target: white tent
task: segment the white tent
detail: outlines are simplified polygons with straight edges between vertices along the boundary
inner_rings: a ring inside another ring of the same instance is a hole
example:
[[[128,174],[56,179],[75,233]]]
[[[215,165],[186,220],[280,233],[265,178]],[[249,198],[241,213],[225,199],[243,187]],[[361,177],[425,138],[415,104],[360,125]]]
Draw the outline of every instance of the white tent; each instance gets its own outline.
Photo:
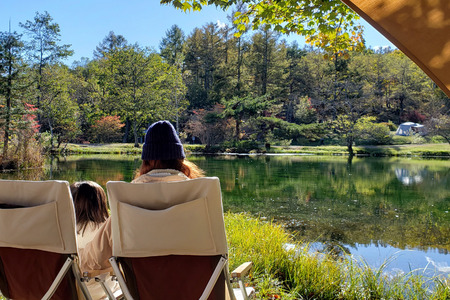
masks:
[[[414,134],[414,133],[423,134],[425,133],[425,126],[418,123],[409,122],[405,122],[405,123],[400,124],[396,132],[396,135],[407,136]]]

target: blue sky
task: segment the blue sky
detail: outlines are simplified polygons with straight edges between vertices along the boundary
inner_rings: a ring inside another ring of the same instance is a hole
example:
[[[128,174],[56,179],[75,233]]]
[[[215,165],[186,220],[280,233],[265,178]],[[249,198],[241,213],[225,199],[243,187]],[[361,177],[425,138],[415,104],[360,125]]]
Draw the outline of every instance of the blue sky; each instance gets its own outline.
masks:
[[[122,35],[131,43],[137,43],[142,46],[147,46],[158,50],[160,41],[164,37],[166,32],[172,25],[177,24],[188,36],[195,27],[201,27],[209,22],[229,23],[227,17],[228,13],[214,7],[206,7],[200,12],[185,13],[170,6],[160,5],[158,0],[130,0],[124,1],[108,0],[15,0],[0,0],[0,31],[8,31],[9,25],[9,20],[11,20],[12,31],[22,32],[18,22],[24,23],[28,20],[33,20],[36,12],[48,11],[54,21],[59,24],[61,31],[61,42],[65,44],[71,44],[75,54],[65,62],[70,65],[74,60],[78,60],[82,57],[92,58],[93,50],[105,37],[111,31]],[[367,45],[373,47],[394,46],[367,23],[363,22],[365,29],[365,36]],[[290,42],[296,40],[300,45],[304,45],[304,37],[292,35],[285,38]]]

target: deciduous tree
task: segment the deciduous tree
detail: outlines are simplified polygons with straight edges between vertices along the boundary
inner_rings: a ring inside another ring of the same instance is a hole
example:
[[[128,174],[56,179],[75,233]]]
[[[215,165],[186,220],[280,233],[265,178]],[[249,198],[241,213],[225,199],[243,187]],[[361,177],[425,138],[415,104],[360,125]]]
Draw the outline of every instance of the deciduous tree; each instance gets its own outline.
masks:
[[[223,142],[228,137],[227,132],[227,122],[222,116],[224,106],[219,104],[215,104],[212,109],[202,109],[194,110],[187,123],[184,131],[194,138],[198,138],[208,148]]]
[[[442,136],[450,145],[450,118],[448,114],[443,114],[441,115],[435,116],[429,119],[426,123],[427,128],[428,132],[432,134]]]
[[[266,27],[271,27],[276,31],[283,33],[295,33],[306,37],[306,41],[312,45],[320,47],[332,53],[341,53],[350,49],[361,48],[364,46],[362,38],[362,29],[355,21],[360,17],[339,0],[303,0],[281,1],[249,0],[159,0],[163,4],[171,4],[175,7],[187,11],[193,10],[196,11],[201,10],[203,5],[215,5],[223,9],[227,9],[240,2],[244,3],[247,6],[245,11],[238,11],[234,13],[235,21],[240,32],[244,32],[247,25],[251,25],[252,29],[266,29]]]
[[[125,126],[120,120],[120,116],[105,116],[96,121],[94,125],[91,126],[90,132],[94,141],[102,143],[107,143],[116,142],[120,141],[122,133],[121,132],[121,128]]]
[[[71,89],[72,75],[66,65],[53,64],[45,67],[42,73],[42,92],[43,97],[41,101],[42,127],[46,130],[50,131],[51,137],[51,148],[56,137],[57,144],[57,148],[64,142],[66,143],[74,139],[79,132],[79,128],[77,122],[79,108],[75,99],[71,97],[72,90]]]
[[[163,118],[171,118],[176,110],[173,100],[173,92],[178,93],[174,86],[184,87],[180,72],[176,67],[171,68],[167,63],[164,63],[159,55],[137,45],[131,46],[127,46],[111,54],[105,62],[105,71],[108,78],[108,95],[107,100],[110,104],[111,112],[129,120],[132,124],[133,128],[135,146],[138,147],[138,138],[141,134],[141,130],[146,123]],[[184,109],[183,105],[180,105],[177,110]]]

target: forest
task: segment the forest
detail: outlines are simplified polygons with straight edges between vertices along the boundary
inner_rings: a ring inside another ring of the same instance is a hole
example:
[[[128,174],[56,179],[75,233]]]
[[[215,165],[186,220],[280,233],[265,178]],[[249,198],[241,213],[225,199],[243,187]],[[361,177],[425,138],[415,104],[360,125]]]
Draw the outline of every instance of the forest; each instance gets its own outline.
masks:
[[[399,124],[407,121],[425,124],[429,135],[410,138],[407,142],[450,142],[450,102],[448,97],[408,58],[399,49],[368,49],[361,38],[361,48],[335,52],[313,46],[300,47],[297,43],[287,43],[281,34],[269,29],[243,31],[239,26],[209,23],[187,34],[175,24],[163,35],[158,49],[129,43],[125,36],[110,31],[94,50],[92,58],[85,58],[68,66],[63,62],[73,54],[70,45],[60,44],[60,27],[47,12],[37,13],[33,19],[20,24],[21,32],[0,32],[0,144],[2,168],[36,165],[42,162],[45,151],[60,151],[69,143],[89,144],[123,142],[139,146],[149,124],[160,119],[171,120],[185,143],[202,143],[208,149],[244,146],[249,149],[273,145],[346,145],[351,155],[353,145],[389,145],[398,142],[393,134]]]

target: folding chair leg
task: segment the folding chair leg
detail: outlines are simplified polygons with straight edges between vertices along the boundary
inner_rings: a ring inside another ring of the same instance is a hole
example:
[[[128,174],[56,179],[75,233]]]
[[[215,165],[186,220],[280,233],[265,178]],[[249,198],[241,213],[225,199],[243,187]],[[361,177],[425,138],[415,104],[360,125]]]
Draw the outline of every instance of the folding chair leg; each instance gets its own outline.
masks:
[[[236,300],[236,298],[234,294],[233,288],[231,284],[231,280],[229,274],[228,264],[226,264],[224,268],[224,272],[225,276],[226,284],[230,298],[230,300]]]
[[[83,295],[86,300],[92,300],[92,298],[84,281],[81,280],[82,276],[79,267],[77,259],[75,264],[74,262],[72,265],[73,274],[74,272],[76,279],[77,283],[79,286]],[[76,259],[75,257],[74,261]]]
[[[71,267],[73,263],[73,259],[69,257],[68,257],[57,275],[54,280],[50,287],[46,293],[43,297],[42,300],[49,300],[53,295],[56,291],[59,285],[70,268]]]
[[[95,281],[99,283],[104,291],[106,295],[107,295],[109,300],[114,300],[116,299],[113,293],[110,288],[107,287],[105,281],[106,274],[102,274],[95,278]]]
[[[116,260],[116,257],[111,257],[109,260],[110,263],[113,269],[118,281],[122,291],[123,295],[124,296],[126,300],[133,300],[133,298],[130,293],[128,289],[119,267]]]
[[[240,279],[238,281],[241,293],[242,293],[243,297],[244,300],[248,300],[248,297],[244,282],[242,281],[244,280]]]
[[[221,273],[227,262],[227,260],[225,257],[221,257],[204,291],[199,299],[200,300],[206,300],[209,296],[217,281]]]

